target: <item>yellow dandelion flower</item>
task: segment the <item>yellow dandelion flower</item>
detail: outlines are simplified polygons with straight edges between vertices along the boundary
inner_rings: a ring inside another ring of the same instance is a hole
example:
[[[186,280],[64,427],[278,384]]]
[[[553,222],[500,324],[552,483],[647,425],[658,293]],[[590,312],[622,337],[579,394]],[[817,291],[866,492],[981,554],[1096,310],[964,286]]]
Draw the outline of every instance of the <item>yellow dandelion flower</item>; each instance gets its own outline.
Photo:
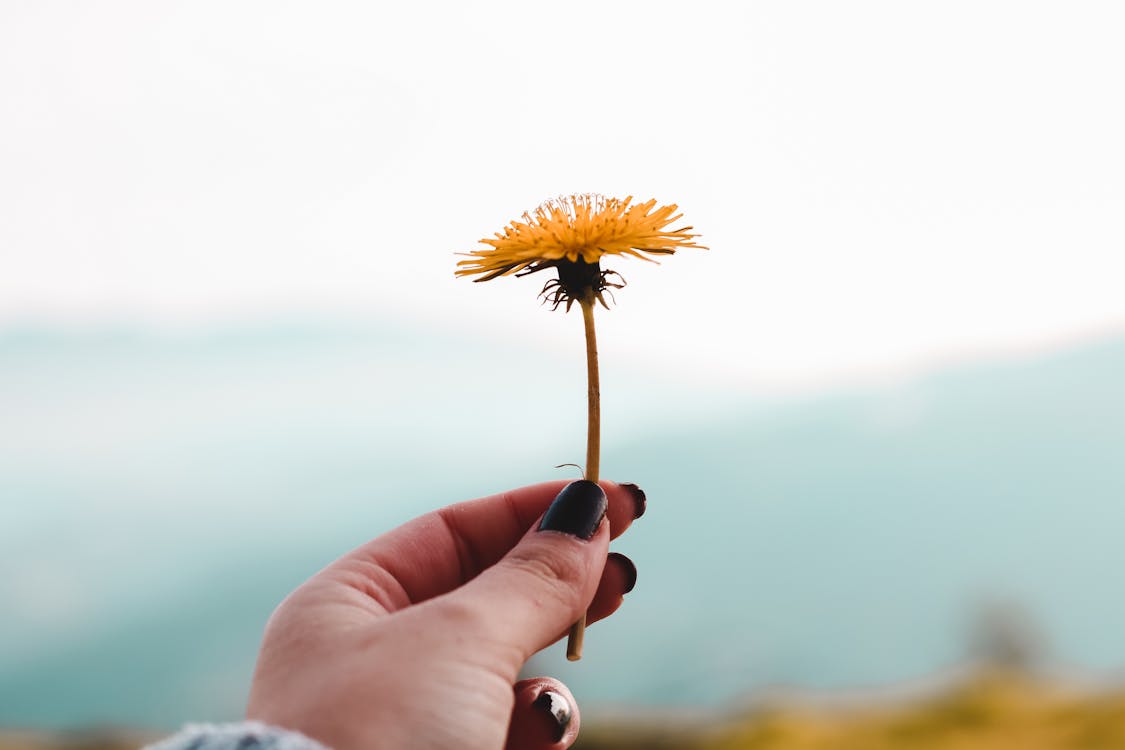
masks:
[[[506,275],[522,276],[549,268],[557,269],[558,278],[548,281],[540,294],[556,308],[564,302],[568,311],[576,300],[582,309],[586,346],[588,414],[584,480],[597,483],[600,469],[600,385],[594,315],[596,301],[607,307],[602,293],[624,286],[624,280],[614,271],[601,269],[600,263],[604,256],[630,256],[656,262],[652,256],[672,254],[682,248],[707,248],[694,242],[691,225],[669,230],[671,224],[681,218],[676,205],[657,206],[655,199],[633,205],[631,196],[619,200],[595,194],[578,194],[551,199],[494,235],[493,239],[479,240],[489,247],[464,254],[469,258],[458,263],[457,276],[480,276],[474,281],[486,281]],[[571,661],[581,657],[585,625],[585,615],[571,627],[566,654]]]
[[[669,225],[682,217],[675,204],[659,207],[654,199],[633,205],[631,196],[624,199],[609,198],[596,194],[577,194],[546,201],[533,212],[523,214],[522,220],[513,221],[493,238],[479,240],[489,248],[466,253],[469,259],[458,262],[457,276],[481,275],[474,281],[486,281],[510,274],[521,276],[549,268],[558,268],[559,280],[548,282],[543,291],[545,298],[556,306],[565,302],[568,310],[573,301],[590,292],[605,305],[601,293],[610,287],[620,288],[624,283],[613,283],[610,277],[621,278],[614,272],[601,270],[599,262],[606,255],[630,256],[653,261],[651,256],[671,254],[681,248],[706,248],[695,243],[691,225],[669,230]]]

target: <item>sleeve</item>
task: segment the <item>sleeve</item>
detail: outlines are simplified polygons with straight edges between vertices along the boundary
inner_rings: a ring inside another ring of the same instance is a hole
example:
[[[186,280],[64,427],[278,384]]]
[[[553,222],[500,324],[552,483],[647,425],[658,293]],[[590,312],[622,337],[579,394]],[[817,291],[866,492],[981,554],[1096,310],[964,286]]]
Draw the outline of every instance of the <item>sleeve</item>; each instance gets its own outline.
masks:
[[[252,721],[238,723],[222,724],[189,724],[176,734],[147,746],[144,750],[330,750],[324,745],[297,732]]]

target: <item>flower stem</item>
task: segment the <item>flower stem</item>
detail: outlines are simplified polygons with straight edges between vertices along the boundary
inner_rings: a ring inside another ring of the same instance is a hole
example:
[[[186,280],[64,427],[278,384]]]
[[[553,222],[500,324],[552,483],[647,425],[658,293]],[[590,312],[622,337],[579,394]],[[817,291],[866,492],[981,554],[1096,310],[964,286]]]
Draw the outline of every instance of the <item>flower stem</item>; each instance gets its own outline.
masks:
[[[588,410],[587,452],[586,456],[585,479],[596,483],[599,477],[600,459],[600,385],[594,315],[595,296],[592,289],[579,300],[583,316],[586,343]],[[580,619],[573,624],[569,632],[567,647],[567,659],[573,661],[581,659],[586,621],[586,616],[584,612]]]
[[[591,293],[581,301],[585,333],[587,367],[588,397],[588,423],[585,479],[596,483],[599,479],[600,459],[600,385],[597,346],[594,319],[594,297]]]

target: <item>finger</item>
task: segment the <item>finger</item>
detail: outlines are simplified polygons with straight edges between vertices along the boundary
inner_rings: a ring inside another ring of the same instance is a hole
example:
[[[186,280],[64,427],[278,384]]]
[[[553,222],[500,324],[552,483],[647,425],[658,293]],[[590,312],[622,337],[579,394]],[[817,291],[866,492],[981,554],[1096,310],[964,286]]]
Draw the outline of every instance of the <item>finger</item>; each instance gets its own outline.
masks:
[[[336,562],[322,573],[360,589],[390,611],[429,599],[457,588],[500,560],[521,538],[546,509],[567,482],[555,481],[530,486],[471,501],[455,504],[420,517],[366,544]],[[600,485],[607,495],[609,524],[613,537],[620,535],[645,508],[645,494],[635,485],[602,481]]]
[[[472,581],[439,600],[476,615],[471,618],[473,632],[467,634],[477,645],[477,653],[496,666],[509,668],[514,675],[530,655],[553,642],[562,630],[585,613],[598,587],[606,563],[610,533],[605,519],[606,497],[600,486],[585,480],[579,480],[568,485],[561,491],[539,523],[503,558]]]
[[[637,570],[632,561],[621,553],[612,552],[608,555],[597,590],[586,614],[586,624],[589,625],[608,617],[617,611],[623,603],[625,594],[629,593],[635,585],[637,578]],[[557,635],[556,641],[568,636],[570,628],[568,627]]]
[[[515,701],[505,750],[559,750],[570,747],[578,736],[580,718],[577,705],[569,689],[558,680],[547,677],[540,677],[520,681],[514,685]]]
[[[637,580],[637,570],[633,562],[622,553],[610,552],[597,589],[587,612],[587,624],[592,623],[610,616],[622,605],[624,596],[632,590]]]

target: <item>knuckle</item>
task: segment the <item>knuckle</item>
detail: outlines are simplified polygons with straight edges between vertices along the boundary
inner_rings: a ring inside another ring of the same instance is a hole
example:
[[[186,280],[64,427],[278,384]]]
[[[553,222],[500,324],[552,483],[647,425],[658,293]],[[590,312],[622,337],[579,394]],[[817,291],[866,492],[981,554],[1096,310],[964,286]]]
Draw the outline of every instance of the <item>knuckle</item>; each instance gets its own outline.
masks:
[[[426,603],[433,608],[433,614],[437,620],[453,632],[470,632],[478,629],[479,624],[487,621],[487,613],[476,600],[464,597],[452,596],[441,596]]]
[[[587,577],[585,562],[574,555],[536,555],[518,551],[514,551],[510,556],[509,563],[516,572],[531,578],[537,590],[545,590],[568,602],[574,600],[578,591],[582,589]]]

